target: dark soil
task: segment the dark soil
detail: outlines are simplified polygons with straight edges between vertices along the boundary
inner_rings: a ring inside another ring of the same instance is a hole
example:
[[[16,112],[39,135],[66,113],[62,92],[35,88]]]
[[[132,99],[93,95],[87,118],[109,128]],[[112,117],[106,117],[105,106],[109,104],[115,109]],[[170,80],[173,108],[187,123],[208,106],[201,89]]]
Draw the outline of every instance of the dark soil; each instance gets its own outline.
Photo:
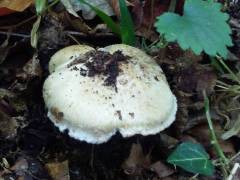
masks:
[[[121,51],[117,51],[112,54],[108,52],[102,51],[92,51],[88,53],[83,57],[80,57],[80,59],[77,59],[68,65],[69,68],[76,64],[85,62],[86,69],[81,68],[80,71],[80,75],[85,76],[91,77],[102,74],[103,75],[107,77],[104,81],[104,85],[116,87],[116,80],[119,73],[121,71],[119,67],[119,62],[125,61],[130,57],[123,55]],[[75,65],[72,69],[74,70],[78,70]]]

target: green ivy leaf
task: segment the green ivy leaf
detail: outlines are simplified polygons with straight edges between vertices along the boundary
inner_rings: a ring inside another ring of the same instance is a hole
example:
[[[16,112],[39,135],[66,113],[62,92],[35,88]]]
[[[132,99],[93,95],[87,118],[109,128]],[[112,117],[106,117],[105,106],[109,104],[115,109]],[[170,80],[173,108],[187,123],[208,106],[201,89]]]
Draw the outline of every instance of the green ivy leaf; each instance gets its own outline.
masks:
[[[209,159],[209,156],[201,145],[199,144],[189,142],[185,142],[185,143],[180,144],[177,148],[167,159],[168,163],[178,166],[186,170],[187,171],[194,173],[197,173],[210,176],[211,175],[213,175],[214,171],[214,167],[212,163]]]
[[[191,48],[195,54],[199,54],[203,51],[212,56],[214,56],[218,54],[225,58],[227,57],[227,46],[232,46],[232,41],[230,36],[231,30],[229,26],[226,22],[229,18],[228,14],[221,12],[221,4],[214,2],[210,0],[202,1],[204,0],[186,0],[184,6],[184,12],[183,16],[173,13],[165,13],[157,18],[155,25],[159,33],[163,34],[167,41],[172,42],[177,41],[181,48],[185,50]]]

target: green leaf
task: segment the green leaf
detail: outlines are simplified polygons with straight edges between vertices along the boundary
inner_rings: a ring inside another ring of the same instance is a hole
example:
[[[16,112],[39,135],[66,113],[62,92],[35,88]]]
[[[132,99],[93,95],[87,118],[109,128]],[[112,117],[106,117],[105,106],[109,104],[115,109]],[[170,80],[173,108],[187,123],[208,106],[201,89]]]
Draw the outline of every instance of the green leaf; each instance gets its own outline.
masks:
[[[44,11],[47,5],[47,0],[35,0],[35,6],[37,15],[41,15]]]
[[[87,2],[88,1],[83,0],[79,0],[79,2],[80,2],[87,5],[100,17],[113,32],[120,36],[121,36],[121,31],[119,25],[114,22],[108,15],[96,7]]]
[[[121,15],[121,21],[120,25],[121,29],[121,33],[122,43],[125,44],[131,45],[135,45],[135,36],[134,25],[130,14],[127,7],[125,0],[119,0],[119,4]]]
[[[208,0],[205,1],[201,0],[186,0],[184,7],[184,12],[183,16],[173,13],[165,13],[157,18],[155,25],[159,33],[163,34],[167,41],[172,42],[177,41],[181,48],[185,50],[191,48],[195,54],[199,54],[203,51],[212,56],[214,56],[218,54],[225,58],[227,57],[227,46],[232,46],[232,41],[230,36],[231,30],[229,26],[226,22],[229,18],[228,14],[221,12],[221,4]]]
[[[174,152],[169,156],[167,160],[168,162],[169,163],[180,167],[187,171],[194,173],[197,173],[205,175],[213,175],[214,171],[214,167],[212,163],[209,159],[209,156],[201,145],[199,144],[189,142],[185,142],[185,143],[180,144]]]

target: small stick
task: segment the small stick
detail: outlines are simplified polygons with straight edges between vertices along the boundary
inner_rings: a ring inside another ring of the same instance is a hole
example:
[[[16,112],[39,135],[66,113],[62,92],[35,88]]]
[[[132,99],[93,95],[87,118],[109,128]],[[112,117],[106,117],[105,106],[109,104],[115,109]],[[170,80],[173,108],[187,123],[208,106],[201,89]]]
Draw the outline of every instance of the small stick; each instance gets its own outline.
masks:
[[[64,33],[65,33],[69,36],[87,37],[88,36],[97,37],[95,38],[100,37],[105,37],[114,36],[114,34],[112,33],[100,33],[90,34],[86,34],[81,32],[69,31],[64,31]],[[14,36],[26,38],[30,38],[30,34],[15,33],[11,32],[4,31],[0,31],[0,35],[7,35],[9,34],[10,36]]]
[[[0,35],[13,36],[25,38],[30,38],[30,35],[27,34],[15,33],[3,31],[0,31]]]
[[[72,35],[81,37],[85,37],[89,36],[92,37],[90,36],[95,37],[102,37],[111,36],[109,37],[114,36],[114,33],[94,33],[90,34],[92,33],[88,34],[84,33],[75,31],[64,31],[64,33]]]

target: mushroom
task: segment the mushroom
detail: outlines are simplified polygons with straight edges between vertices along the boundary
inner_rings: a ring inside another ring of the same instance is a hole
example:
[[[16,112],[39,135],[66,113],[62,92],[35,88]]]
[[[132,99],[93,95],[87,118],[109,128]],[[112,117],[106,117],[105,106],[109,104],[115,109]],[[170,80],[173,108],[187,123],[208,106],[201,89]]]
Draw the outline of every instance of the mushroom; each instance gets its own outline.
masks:
[[[44,101],[48,110],[48,116],[53,123],[62,131],[67,130],[69,135],[76,139],[85,141],[89,143],[97,144],[105,142],[118,131],[125,137],[132,136],[136,134],[147,135],[155,134],[167,128],[175,119],[177,108],[177,103],[176,98],[171,91],[161,68],[152,58],[139,49],[127,45],[117,44],[95,50],[94,48],[83,45],[75,45],[64,48],[53,55],[49,63],[49,68],[50,74],[44,83],[43,92]]]

